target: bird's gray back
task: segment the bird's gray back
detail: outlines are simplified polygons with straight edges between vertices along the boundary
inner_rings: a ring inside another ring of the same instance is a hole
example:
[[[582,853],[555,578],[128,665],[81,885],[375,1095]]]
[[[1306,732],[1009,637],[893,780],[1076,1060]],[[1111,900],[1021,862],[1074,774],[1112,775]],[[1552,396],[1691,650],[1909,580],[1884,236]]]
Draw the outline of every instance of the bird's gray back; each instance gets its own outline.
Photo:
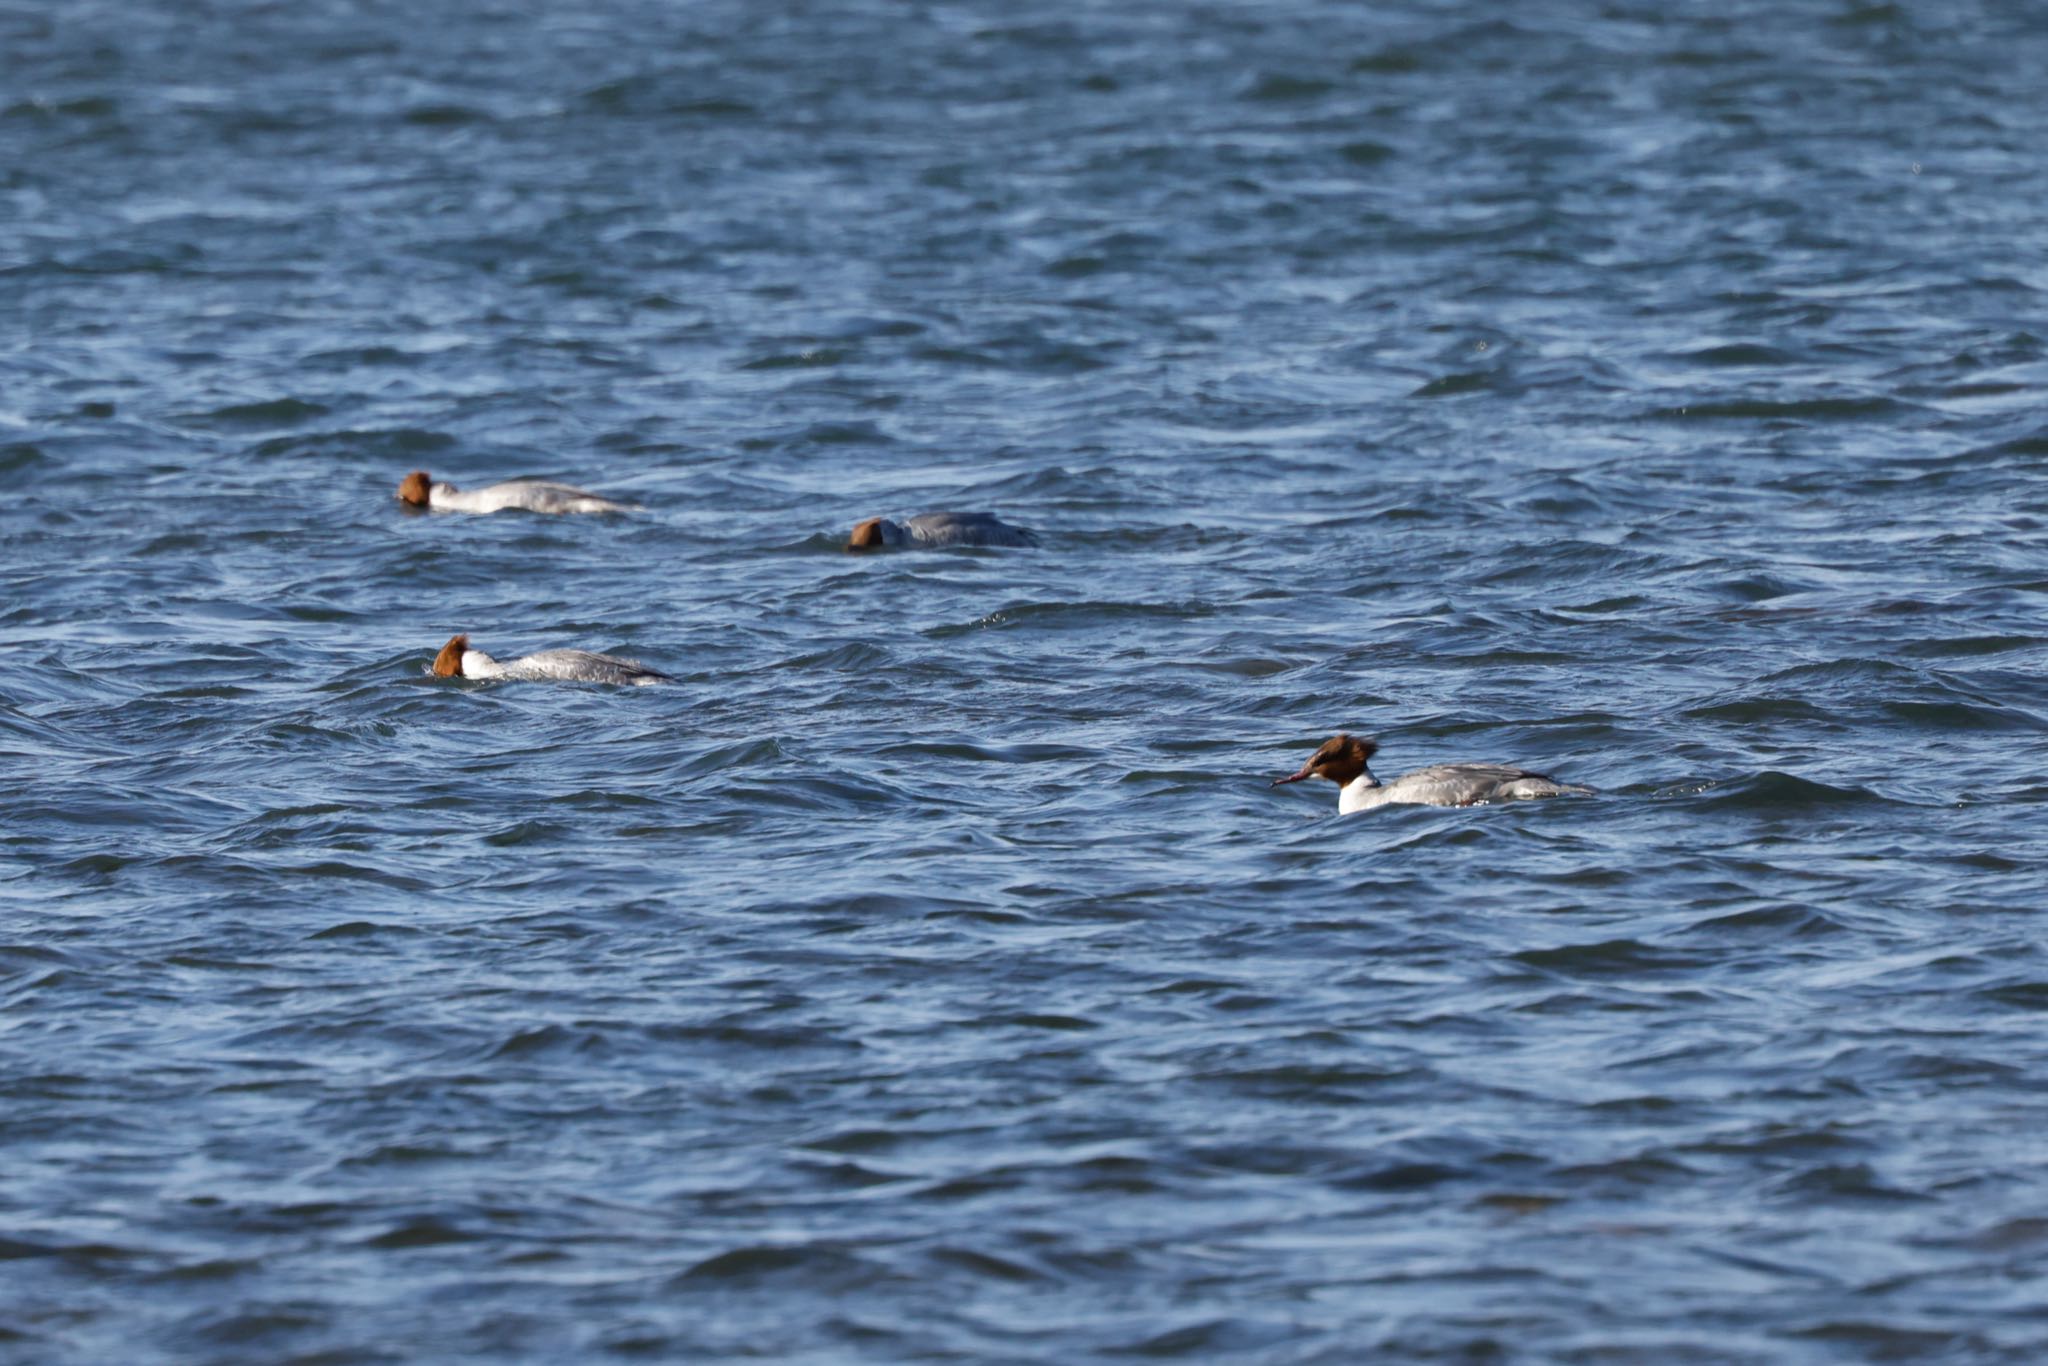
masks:
[[[1006,523],[991,513],[932,512],[909,517],[904,525],[917,542],[929,545],[1005,546],[1032,546],[1038,542],[1029,530]]]

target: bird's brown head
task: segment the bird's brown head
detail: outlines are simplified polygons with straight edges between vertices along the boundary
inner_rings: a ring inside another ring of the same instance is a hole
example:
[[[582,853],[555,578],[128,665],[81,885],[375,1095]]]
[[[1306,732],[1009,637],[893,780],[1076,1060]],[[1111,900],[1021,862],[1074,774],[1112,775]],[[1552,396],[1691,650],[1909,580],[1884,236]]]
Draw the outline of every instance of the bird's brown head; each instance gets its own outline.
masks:
[[[865,519],[854,527],[845,548],[850,551],[860,551],[884,548],[886,544],[882,530],[883,519],[879,517]]]
[[[397,492],[398,499],[412,506],[423,507],[428,506],[430,485],[429,476],[423,471],[415,471],[408,474],[402,479]]]
[[[462,657],[468,646],[467,634],[457,634],[448,641],[436,656],[432,672],[438,676],[462,676]]]
[[[1369,760],[1379,747],[1373,739],[1340,734],[1324,742],[1310,757],[1300,770],[1292,775],[1275,779],[1271,786],[1296,782],[1312,777],[1328,778],[1343,787],[1366,771]]]

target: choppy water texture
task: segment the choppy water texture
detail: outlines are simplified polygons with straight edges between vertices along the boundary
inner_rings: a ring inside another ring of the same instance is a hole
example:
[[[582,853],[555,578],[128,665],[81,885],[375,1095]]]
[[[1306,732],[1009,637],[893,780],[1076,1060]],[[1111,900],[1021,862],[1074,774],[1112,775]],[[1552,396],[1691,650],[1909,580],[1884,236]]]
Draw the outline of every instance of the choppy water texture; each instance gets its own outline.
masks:
[[[2034,4],[1293,4],[497,3],[75,4],[0,9],[0,975],[0,1355],[26,1361],[603,1359],[1359,1361],[2033,1362],[2048,1354],[2046,846],[2048,307],[2048,21]],[[1515,761],[1600,788],[1595,799],[1338,818],[1331,785],[1265,786],[1340,728],[1379,734],[1385,772],[1454,759]],[[413,467],[465,485],[543,474],[645,503],[630,519],[408,516],[391,494]],[[633,654],[681,679],[654,690],[441,681],[422,670],[455,630],[501,657],[563,644]],[[1043,550],[848,556],[837,547],[856,518],[986,508],[1041,532]]]

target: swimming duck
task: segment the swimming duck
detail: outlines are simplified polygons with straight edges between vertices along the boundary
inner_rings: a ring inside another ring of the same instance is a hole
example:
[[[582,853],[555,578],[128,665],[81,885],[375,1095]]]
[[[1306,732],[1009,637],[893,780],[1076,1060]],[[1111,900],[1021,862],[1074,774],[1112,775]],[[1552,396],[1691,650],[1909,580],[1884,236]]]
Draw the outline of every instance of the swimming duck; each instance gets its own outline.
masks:
[[[866,519],[854,527],[846,547],[850,551],[903,547],[928,548],[955,546],[1024,547],[1037,546],[1037,537],[1027,529],[1011,525],[988,513],[932,512],[909,517],[902,524],[880,517]]]
[[[1272,780],[1274,787],[1318,776],[1340,784],[1339,813],[1347,814],[1393,803],[1464,806],[1511,800],[1570,795],[1591,795],[1592,788],[1558,782],[1549,776],[1516,767],[1488,764],[1443,764],[1415,770],[1383,784],[1369,772],[1368,762],[1380,747],[1370,738],[1339,734],[1322,744],[1296,774]]]
[[[621,503],[566,485],[547,481],[522,479],[498,483],[472,491],[463,491],[446,482],[432,482],[424,471],[413,471],[400,482],[397,497],[408,505],[432,510],[484,514],[513,509],[552,514],[624,512],[639,510],[636,505]]]
[[[626,685],[643,685],[673,681],[672,677],[631,659],[576,649],[549,649],[502,663],[482,652],[469,648],[467,634],[456,634],[438,653],[431,669],[435,675],[484,680],[564,680]]]

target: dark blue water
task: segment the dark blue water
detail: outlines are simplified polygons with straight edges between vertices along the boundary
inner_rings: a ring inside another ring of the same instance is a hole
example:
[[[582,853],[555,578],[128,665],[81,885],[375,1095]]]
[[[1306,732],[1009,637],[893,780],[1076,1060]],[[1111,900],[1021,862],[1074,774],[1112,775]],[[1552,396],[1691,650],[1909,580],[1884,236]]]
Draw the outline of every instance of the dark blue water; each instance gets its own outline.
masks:
[[[0,6],[0,1356],[17,1361],[910,1360],[2033,1362],[2048,1354],[2048,807],[2047,18],[2031,3],[1136,5],[245,2]],[[1338,817],[1331,785],[1265,786],[1341,729],[1378,734],[1385,773],[1452,759],[1514,761],[1601,789],[1594,799]],[[562,644],[634,654],[682,681],[650,690],[436,681],[422,670],[455,630],[501,657]],[[466,485],[550,475],[645,503],[634,518],[408,516],[391,496],[411,468]],[[985,508],[1040,531],[1043,550],[847,556],[837,547],[860,516]]]

